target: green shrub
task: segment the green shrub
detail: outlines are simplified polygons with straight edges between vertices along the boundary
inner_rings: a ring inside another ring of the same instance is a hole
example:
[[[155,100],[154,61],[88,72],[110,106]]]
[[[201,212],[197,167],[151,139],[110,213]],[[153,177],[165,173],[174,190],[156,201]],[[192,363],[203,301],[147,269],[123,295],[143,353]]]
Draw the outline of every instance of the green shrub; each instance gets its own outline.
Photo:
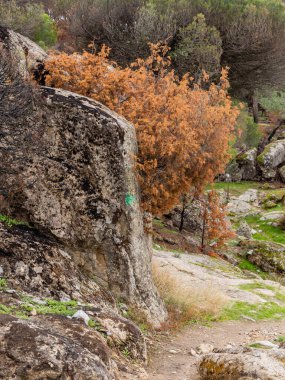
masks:
[[[45,13],[41,14],[41,21],[37,28],[35,35],[35,41],[45,50],[55,44],[57,39],[57,33],[54,21]]]

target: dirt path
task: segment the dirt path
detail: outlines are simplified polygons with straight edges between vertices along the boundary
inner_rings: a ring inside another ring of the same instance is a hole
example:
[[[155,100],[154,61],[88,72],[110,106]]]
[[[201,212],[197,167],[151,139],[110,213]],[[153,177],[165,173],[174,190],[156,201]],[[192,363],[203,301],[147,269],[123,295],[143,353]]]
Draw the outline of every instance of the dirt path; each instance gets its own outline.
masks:
[[[273,340],[280,336],[285,336],[285,321],[265,321],[261,322],[239,321],[226,322],[213,324],[211,327],[201,326],[195,326],[187,328],[175,336],[162,336],[150,351],[150,362],[148,370],[149,380],[198,380],[197,364],[199,363],[199,357],[192,356],[190,352],[191,348],[194,349],[202,343],[209,343],[218,348],[223,348],[229,344],[234,345],[241,345],[253,343],[260,340]]]

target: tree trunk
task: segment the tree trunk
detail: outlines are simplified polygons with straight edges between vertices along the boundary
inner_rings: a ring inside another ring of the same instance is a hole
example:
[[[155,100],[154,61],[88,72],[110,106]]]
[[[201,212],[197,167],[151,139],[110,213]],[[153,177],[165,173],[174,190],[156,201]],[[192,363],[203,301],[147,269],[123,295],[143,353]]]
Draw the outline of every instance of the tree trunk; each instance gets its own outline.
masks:
[[[203,217],[202,235],[201,238],[201,249],[202,253],[205,253],[205,241],[206,233],[207,217],[207,207],[205,203],[205,207]]]
[[[259,123],[259,117],[258,106],[258,102],[256,97],[253,93],[252,100],[252,109],[254,122],[257,124]]]
[[[180,221],[179,232],[182,232],[184,225],[184,221],[186,206],[187,200],[186,202],[186,197],[185,195],[183,196],[182,205],[181,217]]]

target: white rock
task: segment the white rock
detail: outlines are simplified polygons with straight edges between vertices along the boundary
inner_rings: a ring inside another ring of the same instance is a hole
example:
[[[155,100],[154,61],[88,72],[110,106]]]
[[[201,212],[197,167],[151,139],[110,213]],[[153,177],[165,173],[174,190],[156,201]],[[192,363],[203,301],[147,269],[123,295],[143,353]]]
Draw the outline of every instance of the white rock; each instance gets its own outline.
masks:
[[[197,348],[197,352],[200,354],[207,354],[213,352],[214,348],[213,345],[205,343],[203,343]]]
[[[85,322],[86,325],[88,325],[88,323],[90,319],[90,318],[87,313],[86,313],[82,310],[78,310],[72,317],[72,318],[81,319]]]
[[[0,276],[1,278],[4,274],[4,271],[2,267],[0,265]]]
[[[27,265],[22,261],[18,261],[15,266],[15,273],[16,275],[21,277],[25,277],[27,276],[29,272],[29,268],[28,265]]]

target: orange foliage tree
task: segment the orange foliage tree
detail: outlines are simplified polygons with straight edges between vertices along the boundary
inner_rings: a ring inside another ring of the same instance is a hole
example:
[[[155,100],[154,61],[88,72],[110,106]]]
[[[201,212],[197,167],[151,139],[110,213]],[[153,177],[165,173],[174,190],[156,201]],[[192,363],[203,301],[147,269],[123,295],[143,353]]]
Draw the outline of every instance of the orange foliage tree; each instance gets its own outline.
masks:
[[[227,219],[226,205],[222,204],[219,196],[217,192],[211,189],[205,196],[202,203],[204,207],[202,218],[203,220],[202,232],[201,241],[201,250],[204,254],[210,244],[213,249],[218,248],[224,245],[227,240],[235,236],[234,232],[231,230],[229,221]]]
[[[205,184],[210,182],[223,170],[228,158],[228,148],[230,133],[238,115],[238,110],[233,107],[227,91],[229,85],[226,70],[222,70],[221,81],[219,85],[210,84],[207,90],[198,85],[192,85],[192,80],[188,73],[179,79],[170,68],[170,60],[167,56],[168,48],[159,44],[151,46],[151,56],[144,60],[139,59],[127,68],[122,68],[108,59],[109,49],[105,47],[98,53],[89,53],[77,54],[53,53],[46,64],[50,74],[47,84],[82,94],[101,102],[133,123],[136,129],[138,144],[138,171],[142,194],[141,201],[143,208],[155,215],[160,215],[168,211],[179,202],[180,196],[188,192],[191,188],[202,189]]]

